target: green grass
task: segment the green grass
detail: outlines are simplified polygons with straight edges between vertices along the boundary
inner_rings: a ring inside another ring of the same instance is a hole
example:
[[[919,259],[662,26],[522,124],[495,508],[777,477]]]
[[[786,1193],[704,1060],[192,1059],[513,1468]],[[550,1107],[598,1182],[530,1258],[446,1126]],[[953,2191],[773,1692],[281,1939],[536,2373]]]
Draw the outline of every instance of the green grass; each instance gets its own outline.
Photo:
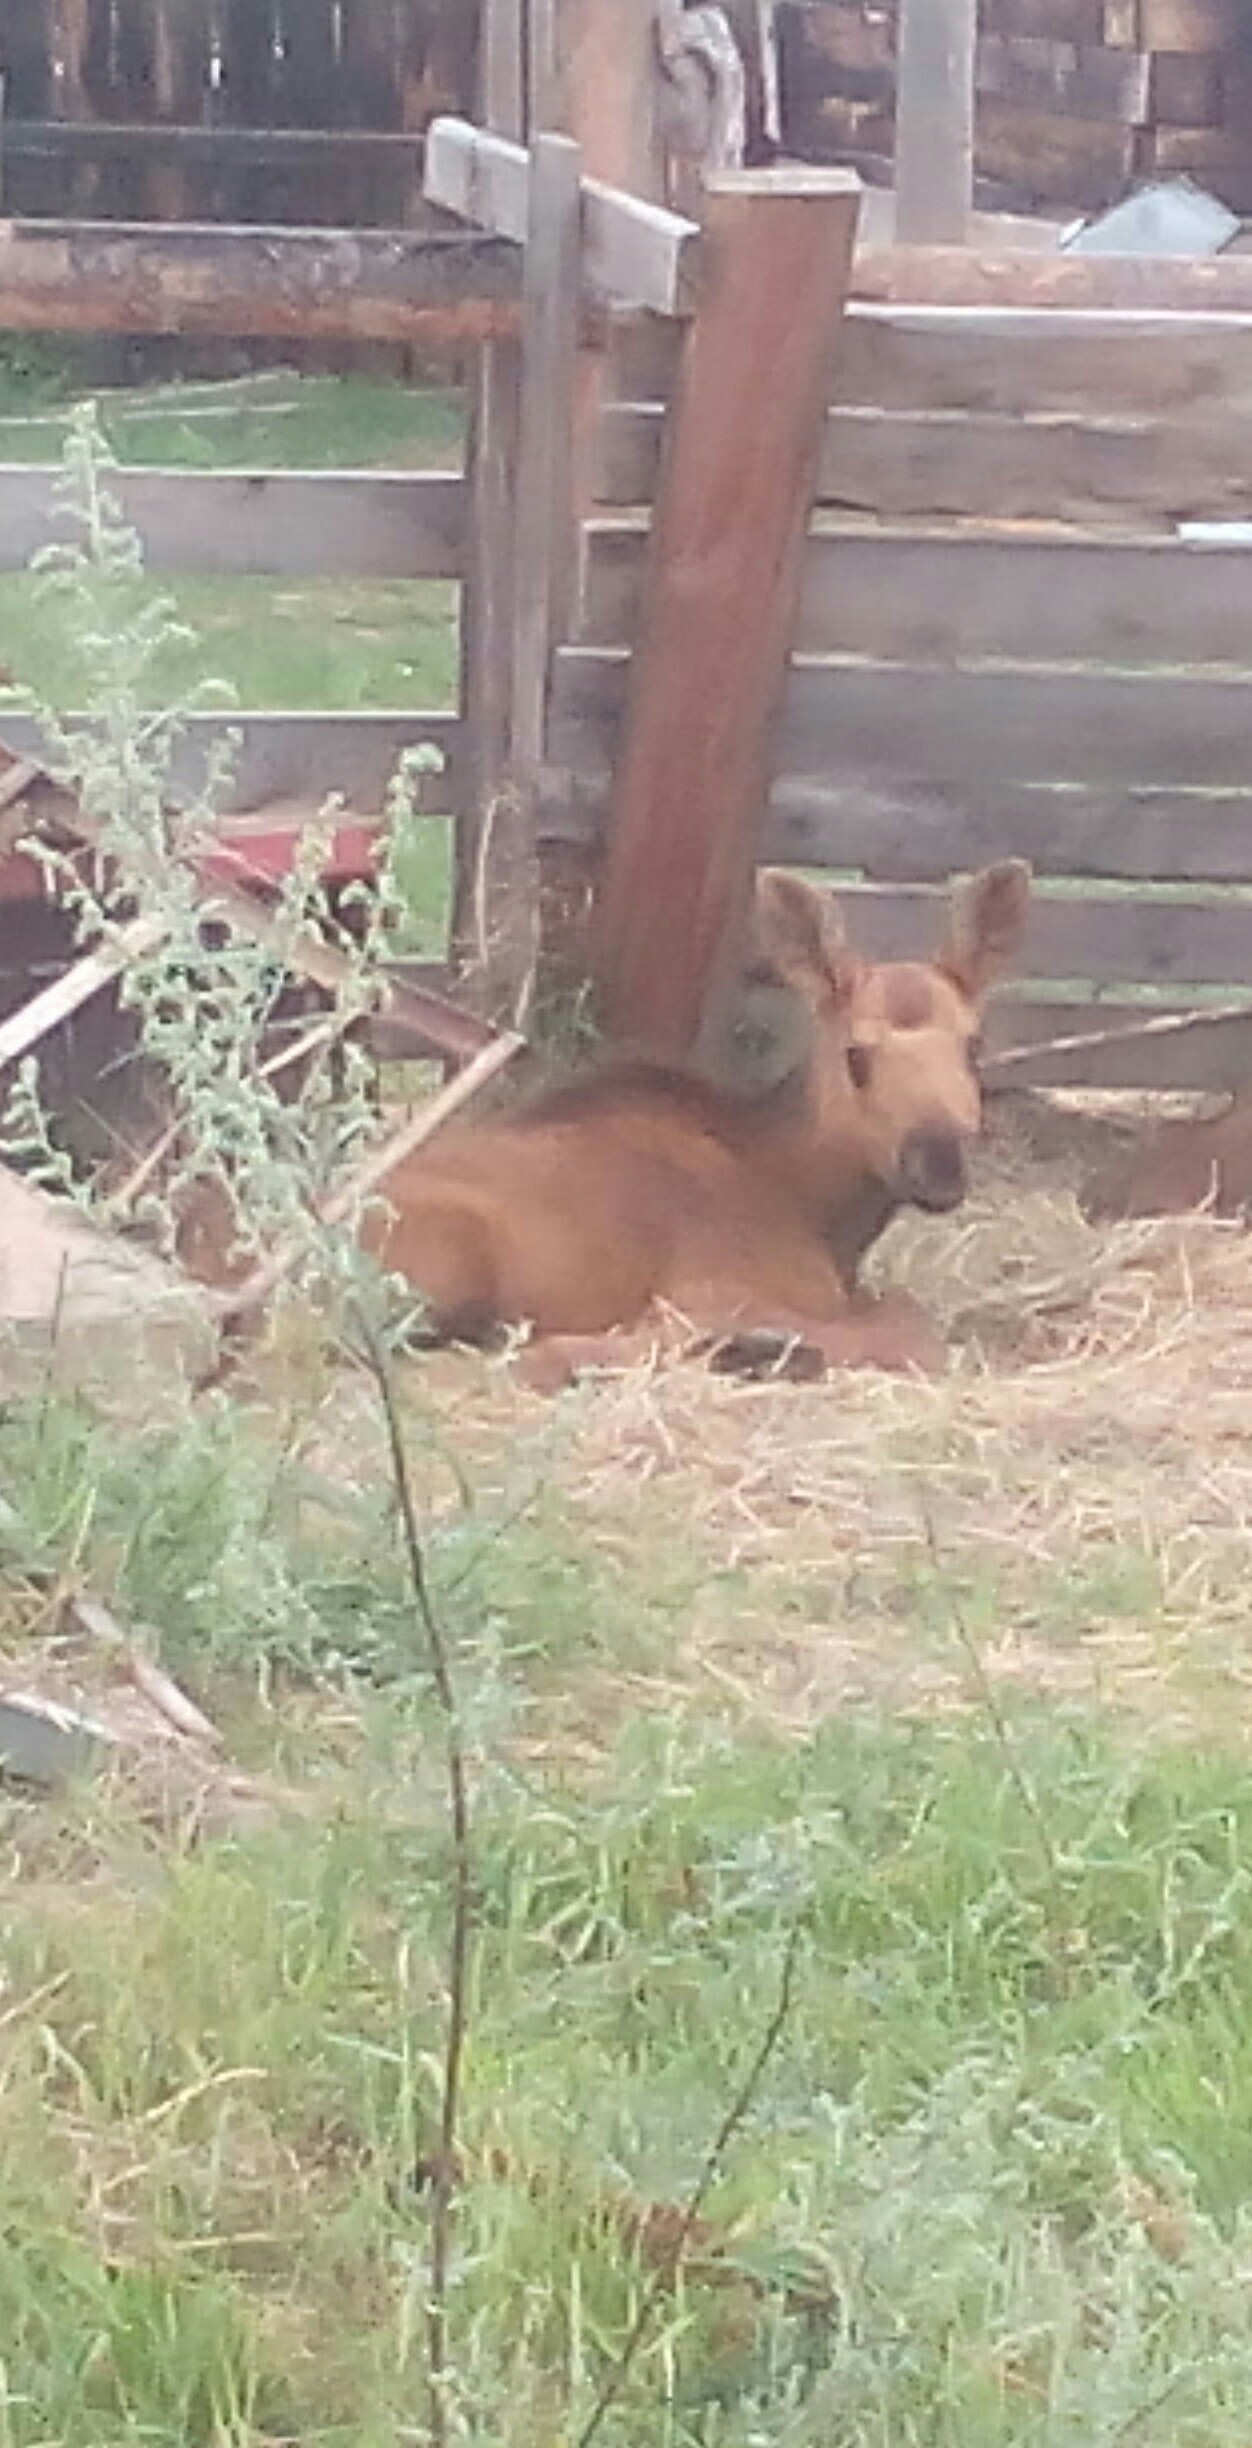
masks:
[[[774,2007],[788,1929],[804,1922],[794,2013],[712,2193],[708,2260],[680,2281],[605,2437],[613,2448],[911,2448],[1245,2448],[1252,2419],[1252,1914],[1252,1768],[1235,1749],[1159,1743],[1082,1714],[1020,1706],[1005,1730],[974,1710],[913,1722],[845,1710],[796,1743],[720,1726],[690,1698],[622,1718],[592,1753],[542,1741],[552,1690],[579,1683],[579,1658],[658,1668],[678,1647],[708,1571],[638,1542],[624,1558],[589,1543],[560,1492],[560,1426],[439,1516],[430,1556],[475,1741],[478,1911],[453,2312],[456,2382],[469,2437],[517,2448],[574,2440],[643,2282],[630,2219],[683,2198]],[[374,1429],[339,1421],[349,1476],[238,1409],[125,1433],[48,1402],[0,1418],[0,1474],[46,1562],[74,1554],[126,1614],[163,1624],[169,1658],[211,1698],[254,1767],[276,1764],[304,1795],[299,1814],[228,1834],[162,1843],[124,1798],[5,1807],[5,2006],[0,2028],[0,2436],[15,2447],[294,2441],[316,2448],[421,2440],[425,2208],[414,2172],[433,2135],[449,1883],[437,1748]],[[420,1403],[409,1416],[420,1486],[449,1490],[448,1427]],[[920,1574],[900,1637],[933,1642],[945,1587]]]
[[[240,710],[353,711],[454,708],[458,683],[457,588],[438,582],[183,578],[164,586],[192,638],[162,659],[157,679],[169,702],[178,702],[207,674],[228,684]],[[207,470],[217,468],[455,467],[460,461],[463,421],[460,394],[348,379],[311,378],[280,372],[249,377],[244,384],[163,386],[146,393],[99,394],[100,422],[120,463]],[[26,573],[0,575],[0,734],[3,729],[5,675],[61,706],[76,702],[80,682],[62,637],[62,622]],[[11,350],[0,373],[0,458],[32,463],[59,459],[73,386],[72,358],[32,348],[23,357]],[[450,867],[449,827],[433,822],[406,849],[402,869],[412,913],[408,948],[437,955],[445,946]]]
[[[233,686],[243,708],[358,710],[395,706],[444,707],[456,703],[456,589],[441,583],[182,579],[167,590],[201,643],[170,659],[163,676],[172,693],[188,689],[206,670]],[[460,453],[460,395],[281,373],[250,378],[247,400],[230,386],[184,386],[177,396],[211,416],[149,413],[173,396],[168,387],[148,394],[98,397],[102,429],[119,462],[192,470],[243,466],[293,468],[456,465]],[[46,693],[59,693],[66,678],[54,623],[26,575],[0,578],[0,662]],[[0,385],[0,419],[19,414],[13,403],[35,388],[29,423],[0,423],[0,454],[17,461],[56,460],[61,455],[65,412],[45,399],[33,376],[24,384],[11,377]]]
[[[460,394],[350,378],[302,376],[281,371],[247,377],[237,384],[159,385],[140,392],[95,391],[102,430],[120,464],[196,469],[281,467],[319,469],[366,467],[457,467],[462,452],[463,418]],[[15,463],[46,464],[59,459],[70,405],[81,389],[70,381],[11,370],[0,374],[0,457]]]
[[[266,579],[186,578],[171,582],[167,591],[193,635],[187,646],[164,657],[159,678],[172,703],[188,693],[206,672],[231,686],[241,709],[346,711],[411,707],[428,711],[455,706],[457,685],[456,589],[442,582],[277,582]],[[39,597],[34,579],[22,573],[0,576],[0,659],[15,678],[63,703],[75,682],[59,633],[62,618]]]

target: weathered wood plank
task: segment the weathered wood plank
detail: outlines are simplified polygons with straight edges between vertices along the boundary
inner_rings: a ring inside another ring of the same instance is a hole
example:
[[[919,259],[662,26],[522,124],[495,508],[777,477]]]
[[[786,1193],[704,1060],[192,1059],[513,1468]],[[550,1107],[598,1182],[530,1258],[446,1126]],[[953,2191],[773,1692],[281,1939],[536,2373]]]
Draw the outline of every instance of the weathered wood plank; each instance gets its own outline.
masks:
[[[403,749],[427,741],[441,749],[447,761],[444,773],[430,776],[422,800],[429,813],[448,814],[459,806],[463,779],[460,769],[463,734],[459,718],[452,713],[400,710],[357,714],[274,713],[185,716],[172,762],[171,795],[175,803],[193,800],[203,788],[207,747],[226,730],[237,731],[240,741],[233,779],[217,801],[222,813],[258,810],[275,801],[298,800],[318,807],[330,794],[341,793],[349,806],[369,813],[380,810]],[[0,710],[0,737],[11,752],[43,762],[48,750],[36,724],[28,717]]]
[[[706,183],[704,294],[686,348],[656,520],[646,616],[634,665],[596,926],[596,976],[609,1030],[670,1055],[693,1047],[745,915],[775,707],[785,668],[821,437],[827,370],[842,313],[858,214],[859,182],[847,174],[721,173]]]
[[[1241,984],[1247,980],[1252,962],[1252,896],[1151,899],[1141,892],[1082,897],[1036,892],[1017,971],[1024,977],[1161,985]],[[941,887],[844,884],[839,888],[853,939],[872,958],[918,958],[927,956],[939,941],[946,895]]]
[[[397,472],[196,472],[120,468],[110,472],[109,487],[143,540],[146,565],[157,573],[449,579],[460,574],[464,552],[464,482],[456,475]],[[21,569],[36,550],[66,534],[64,519],[56,517],[56,469],[0,465],[0,569]]]
[[[1150,519],[1164,526],[1186,516],[1247,516],[1252,508],[1252,414],[1180,421],[973,413],[956,410],[910,413],[839,407],[829,415],[819,476],[819,501],[828,508],[868,512],[880,517],[1028,518],[1126,526]],[[662,447],[663,419],[661,409],[618,407],[607,410],[601,427],[598,495],[603,504],[641,505],[651,497]]]
[[[1016,109],[1126,126],[1142,125],[1147,115],[1151,66],[1147,54],[1080,45],[1061,39],[987,33],[978,42],[975,60],[975,83],[978,97],[1003,101]]]
[[[787,863],[860,869],[877,881],[941,881],[954,872],[1008,856],[1024,856],[1040,876],[1095,878],[1152,883],[1252,883],[1252,797],[1245,793],[1197,793],[998,783],[992,787],[943,791],[917,786],[849,782],[843,787],[788,778],[776,785],[766,829],[769,854]]]
[[[520,269],[514,250],[496,239],[453,232],[308,229],[51,221],[0,222],[0,329],[375,341],[462,347],[517,325]]]
[[[1158,52],[1151,55],[1150,121],[1156,126],[1215,127],[1221,123],[1223,108],[1223,61],[1218,55]]]
[[[1069,536],[1016,536],[820,524],[810,532],[794,645],[799,652],[866,656],[888,662],[958,662],[992,658],[1016,662],[1230,666],[1247,671],[1252,660],[1252,549],[1131,536],[1099,543]],[[583,634],[586,644],[629,645],[637,634],[647,529],[637,521],[593,524]]]
[[[853,297],[911,305],[979,306],[1024,309],[1050,307],[1106,312],[1252,312],[1252,256],[1232,254],[1204,259],[1090,255],[1030,250],[994,252],[979,247],[894,247],[862,250],[854,266]],[[1075,141],[1092,132],[1080,123],[1054,122],[1078,131]]]
[[[1035,203],[1096,210],[1116,199],[1134,169],[1135,130],[1124,121],[1069,115],[1067,104],[1027,109],[985,93],[979,95],[977,139],[979,170]],[[1108,58],[1132,58],[1137,55],[1109,53]]]
[[[1005,414],[1068,413],[1144,416],[1170,410],[1252,407],[1252,313],[1097,311],[1059,307],[934,306],[853,302],[847,312],[831,390],[834,403],[918,412],[943,408]],[[615,327],[610,350],[611,393],[621,403],[663,401],[671,392],[680,341],[674,325],[646,316]]]
[[[9,161],[136,158],[200,164],[205,162],[290,167],[325,166],[327,159],[410,162],[418,173],[425,143],[421,131],[379,131],[346,126],[324,128],[170,124],[157,121],[33,120],[5,117],[4,154]]]
[[[940,882],[955,872],[1010,855],[1026,858],[1040,876],[1185,884],[1252,884],[1252,796],[1245,792],[1197,792],[1002,782],[958,787],[890,780],[826,779],[784,775],[775,783],[764,825],[762,854],[783,864],[862,871],[874,881]],[[558,841],[595,842],[607,819],[607,776],[550,774],[544,812],[545,836]]]
[[[588,285],[606,301],[682,316],[692,310],[700,237],[697,225],[650,202],[587,177],[583,182],[583,271]],[[529,158],[525,148],[460,120],[443,119],[433,122],[427,136],[423,189],[428,200],[506,240],[523,243],[527,230]]]
[[[833,658],[800,658],[789,672],[778,741],[778,770],[835,776],[843,774],[986,786],[998,779],[1224,789],[1252,787],[1252,676],[1009,666],[946,669],[921,665],[877,665]],[[549,757],[556,768],[598,772],[611,763],[630,659],[621,651],[571,647],[560,656]]]
[[[1246,517],[1252,505],[1252,415],[1175,421],[939,412],[919,417],[844,409],[832,414],[822,461],[821,498],[825,505],[890,517],[943,516],[1009,519],[1051,519],[1083,525],[1125,526],[1199,516]]]
[[[1157,1037],[1134,1034],[1145,1013],[1144,1004],[1112,998],[1076,1003],[1007,998],[993,1000],[986,1016],[985,1043],[991,1056],[1014,1047],[1044,1046],[1050,1038],[1103,1030],[1124,1032],[1103,1046],[1052,1054],[1042,1052],[1026,1062],[989,1075],[992,1086],[1077,1087],[1147,1092],[1180,1091],[1218,1092],[1245,1086],[1252,1071],[1252,1013]],[[1163,1013],[1172,1007],[1153,1004],[1151,1010]],[[1188,1007],[1174,1006],[1180,1017]]]

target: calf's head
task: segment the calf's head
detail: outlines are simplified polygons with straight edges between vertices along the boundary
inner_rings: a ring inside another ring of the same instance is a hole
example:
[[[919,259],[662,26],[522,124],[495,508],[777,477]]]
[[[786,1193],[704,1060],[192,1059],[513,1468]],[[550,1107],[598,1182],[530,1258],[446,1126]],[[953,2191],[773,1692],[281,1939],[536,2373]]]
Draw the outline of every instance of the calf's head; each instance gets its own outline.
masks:
[[[989,868],[955,888],[940,943],[931,962],[870,963],[851,946],[837,898],[782,870],[763,870],[757,882],[756,924],[760,949],[778,977],[803,999],[812,1027],[807,1073],[807,1106],[813,1157],[819,1164],[827,1155],[841,1177],[869,1176],[895,1201],[942,1213],[959,1205],[966,1191],[966,1151],[982,1122],[977,1060],[981,1005],[990,986],[1011,962],[1024,930],[1031,876],[1024,862],[1008,861]]]

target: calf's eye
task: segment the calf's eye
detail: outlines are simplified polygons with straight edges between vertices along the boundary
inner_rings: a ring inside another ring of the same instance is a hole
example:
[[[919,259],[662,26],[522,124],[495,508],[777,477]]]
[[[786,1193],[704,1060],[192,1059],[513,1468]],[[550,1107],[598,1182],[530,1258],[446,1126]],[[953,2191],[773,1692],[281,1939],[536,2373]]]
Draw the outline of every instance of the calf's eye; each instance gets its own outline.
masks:
[[[869,1083],[870,1073],[870,1055],[867,1047],[855,1043],[848,1045],[846,1057],[848,1072],[853,1085],[859,1091],[866,1089]]]

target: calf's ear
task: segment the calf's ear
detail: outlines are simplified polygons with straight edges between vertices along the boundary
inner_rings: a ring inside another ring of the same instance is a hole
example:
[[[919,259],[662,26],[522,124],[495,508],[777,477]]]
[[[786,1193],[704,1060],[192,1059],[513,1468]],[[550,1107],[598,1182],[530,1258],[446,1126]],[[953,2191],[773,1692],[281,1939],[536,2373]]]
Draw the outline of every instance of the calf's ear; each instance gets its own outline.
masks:
[[[1011,966],[1019,950],[1028,914],[1032,872],[1025,861],[1014,859],[995,864],[959,884],[954,891],[936,964],[972,1002],[979,1003],[992,984]]]
[[[768,868],[759,872],[756,885],[755,928],[759,950],[779,978],[812,1004],[849,996],[863,966],[848,941],[844,919],[837,898],[827,890],[817,889],[787,870]]]

